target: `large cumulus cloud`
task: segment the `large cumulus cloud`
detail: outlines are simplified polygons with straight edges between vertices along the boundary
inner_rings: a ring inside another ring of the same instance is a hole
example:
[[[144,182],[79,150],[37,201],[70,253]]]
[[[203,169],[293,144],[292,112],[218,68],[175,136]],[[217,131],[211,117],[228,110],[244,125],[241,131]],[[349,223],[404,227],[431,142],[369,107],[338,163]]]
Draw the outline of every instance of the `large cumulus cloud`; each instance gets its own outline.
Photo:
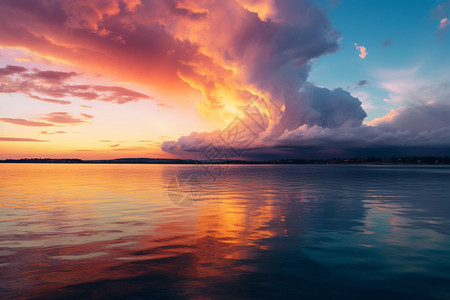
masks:
[[[431,86],[415,94],[409,106],[399,108],[392,111],[385,117],[374,121],[369,124],[362,124],[367,115],[361,106],[361,102],[346,91],[340,88],[332,90],[315,86],[307,82],[307,78],[310,66],[309,62],[314,58],[335,51],[337,46],[338,34],[330,27],[326,16],[305,1],[298,11],[291,5],[292,1],[280,1],[275,5],[277,13],[269,27],[275,24],[275,30],[260,40],[247,38],[252,42],[242,44],[241,53],[251,52],[252,56],[238,55],[245,71],[245,79],[267,95],[270,100],[284,107],[282,114],[275,118],[270,113],[265,115],[272,121],[261,130],[246,130],[254,119],[248,118],[245,107],[237,120],[231,122],[224,130],[210,133],[193,133],[178,140],[164,143],[161,148],[170,153],[189,156],[193,153],[201,153],[213,145],[231,157],[241,157],[250,159],[300,157],[319,157],[373,155],[377,156],[390,155],[448,155],[450,147],[449,94],[448,89],[440,90],[439,101],[430,101],[430,91],[436,90]],[[241,139],[249,141],[230,143],[222,138],[231,129],[236,131],[238,122],[245,132]],[[248,30],[237,27],[235,33]],[[240,146],[242,151],[235,151]]]
[[[201,8],[208,12],[207,16],[198,24],[187,30],[197,44],[201,45],[205,53],[223,62],[223,66],[237,72],[218,75],[214,72],[209,72],[200,77],[194,75],[182,77],[187,81],[200,89],[206,99],[199,106],[200,110],[212,111],[215,118],[221,117],[230,121],[228,109],[234,105],[238,108],[236,116],[242,111],[246,110],[245,105],[264,94],[265,101],[283,110],[281,114],[266,113],[260,107],[256,108],[268,120],[260,130],[254,128],[254,119],[247,117],[242,120],[240,127],[250,129],[239,138],[251,140],[253,147],[268,149],[276,144],[277,139],[287,131],[292,131],[305,124],[309,126],[319,126],[325,128],[353,128],[361,125],[366,115],[361,106],[361,102],[342,89],[331,90],[317,87],[307,82],[311,59],[331,53],[338,49],[339,33],[333,30],[330,22],[323,11],[306,1],[283,1],[270,2],[271,14],[267,20],[238,1],[219,2],[201,1]],[[216,133],[194,133],[189,136],[180,138],[177,142],[167,142],[162,145],[163,150],[180,155],[184,152],[188,154],[200,150],[213,141],[219,147],[225,147]],[[227,27],[232,30],[223,30],[217,39],[209,39],[214,34],[213,28]],[[219,98],[223,94],[231,96]],[[217,82],[223,83],[219,88]],[[213,106],[220,109],[213,110]],[[230,126],[236,128],[232,122]]]

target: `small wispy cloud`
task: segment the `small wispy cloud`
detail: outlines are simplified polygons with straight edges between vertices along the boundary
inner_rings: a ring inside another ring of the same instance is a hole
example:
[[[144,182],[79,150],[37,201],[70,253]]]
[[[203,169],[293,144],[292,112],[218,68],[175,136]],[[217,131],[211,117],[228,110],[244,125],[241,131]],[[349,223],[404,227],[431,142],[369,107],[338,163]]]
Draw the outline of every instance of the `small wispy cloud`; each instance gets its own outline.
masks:
[[[359,87],[365,86],[368,82],[368,80],[362,80],[358,81],[358,82],[356,86]]]
[[[0,142],[48,142],[48,140],[42,140],[31,138],[23,138],[5,137],[0,137]]]
[[[30,94],[27,95],[30,97],[30,98],[46,102],[60,104],[65,105],[73,103],[71,101],[63,100],[54,99],[46,98],[41,97]]]
[[[88,119],[90,119],[95,118],[93,116],[88,114],[82,113],[81,114],[82,116]]]
[[[161,103],[161,102],[157,104],[159,107],[171,109],[171,108],[175,108],[173,106],[163,103]]]
[[[65,131],[61,131],[51,132],[45,131],[41,131],[41,134],[51,135],[54,134],[64,134],[68,132]]]
[[[131,148],[119,148],[111,149],[114,151],[140,151],[145,150],[145,147],[133,147]]]
[[[349,90],[354,89],[358,89],[363,87],[367,85],[368,81],[369,80],[359,80],[355,85],[351,86],[347,86],[346,89]]]
[[[449,20],[447,18],[443,18],[443,20],[442,18],[439,24],[439,32],[442,33],[446,31],[447,31],[449,24]]]
[[[0,121],[6,123],[17,125],[33,127],[46,127],[53,126],[72,125],[76,125],[86,123],[86,120],[94,118],[93,116],[86,114],[81,114],[81,117],[73,117],[70,113],[66,112],[55,112],[47,114],[41,117],[39,121],[30,120],[18,118],[0,118]]]
[[[55,112],[48,114],[41,119],[55,124],[71,125],[75,125],[83,123],[85,123],[85,119],[89,119],[93,118],[92,116],[85,114],[80,114],[85,118],[78,118],[71,115],[70,113],[66,112]]]
[[[368,54],[366,47],[358,45],[357,43],[354,43],[354,45],[359,52],[360,52],[359,56],[361,59],[365,59],[365,58]]]
[[[26,126],[33,127],[41,127],[54,126],[54,124],[45,122],[40,122],[32,121],[24,119],[16,118],[0,118],[0,122],[1,121],[5,123],[8,123],[16,125]]]
[[[381,47],[384,48],[391,46],[393,42],[391,38],[390,38],[386,40],[381,44]]]

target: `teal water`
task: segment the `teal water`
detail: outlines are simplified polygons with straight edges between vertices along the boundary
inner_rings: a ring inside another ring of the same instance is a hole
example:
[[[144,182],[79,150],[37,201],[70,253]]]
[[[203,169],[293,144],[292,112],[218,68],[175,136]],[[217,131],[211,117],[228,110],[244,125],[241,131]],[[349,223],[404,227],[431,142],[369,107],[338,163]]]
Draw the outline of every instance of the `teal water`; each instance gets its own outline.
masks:
[[[104,165],[0,164],[0,299],[36,298],[105,299],[199,298],[214,299],[298,298],[331,299],[450,299],[450,167],[438,166],[242,165],[224,167],[213,176],[202,166],[188,165]]]

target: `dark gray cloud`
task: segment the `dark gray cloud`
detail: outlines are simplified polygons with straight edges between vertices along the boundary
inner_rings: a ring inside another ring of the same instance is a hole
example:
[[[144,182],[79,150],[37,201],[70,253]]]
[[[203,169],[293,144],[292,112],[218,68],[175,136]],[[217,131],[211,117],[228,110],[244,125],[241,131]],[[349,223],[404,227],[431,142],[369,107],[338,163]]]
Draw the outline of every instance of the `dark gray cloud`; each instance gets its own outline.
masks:
[[[349,127],[356,127],[360,126],[367,115],[361,106],[362,103],[356,98],[352,97],[350,93],[340,88],[332,90],[311,86],[306,89],[306,93],[311,107],[316,113],[311,114],[308,121],[303,124],[316,125],[326,128]]]
[[[259,137],[253,138],[252,142],[242,153],[242,157],[248,159],[301,158],[320,158],[362,156],[423,155],[435,155],[446,156],[450,155],[450,121],[448,117],[450,113],[450,104],[430,102],[428,103],[394,110],[385,117],[378,120],[371,125],[327,127],[305,124],[295,129],[283,132],[279,137],[268,140]],[[200,153],[211,143],[231,157],[235,156],[228,145],[224,144],[218,137],[221,133],[217,131],[212,133],[195,133],[181,138],[177,141],[163,143],[163,150],[176,154],[188,156],[194,153]]]
[[[357,87],[361,87],[366,85],[368,82],[368,80],[360,80],[359,82],[358,80]]]
[[[389,39],[385,40],[381,45],[382,48],[384,48],[388,47],[392,45],[393,41],[390,37]]]
[[[449,127],[450,125],[450,104],[434,102],[430,102],[410,107],[404,107],[393,110],[387,117],[381,119],[375,124],[381,129],[387,130],[408,131],[417,134],[424,132],[429,132]]]
[[[360,80],[353,86],[347,86],[346,88],[347,90],[358,89],[363,87],[367,85],[369,81],[367,80]]]

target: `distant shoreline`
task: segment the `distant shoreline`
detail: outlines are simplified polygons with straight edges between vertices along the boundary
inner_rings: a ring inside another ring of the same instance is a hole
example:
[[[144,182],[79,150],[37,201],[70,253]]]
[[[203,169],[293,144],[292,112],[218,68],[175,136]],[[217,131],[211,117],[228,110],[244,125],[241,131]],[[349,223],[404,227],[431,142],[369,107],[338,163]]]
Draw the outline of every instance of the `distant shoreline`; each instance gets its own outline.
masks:
[[[240,164],[250,165],[261,164],[324,164],[347,165],[351,164],[356,165],[450,165],[450,158],[446,157],[437,157],[431,156],[429,157],[404,157],[378,158],[370,157],[364,158],[334,159],[295,159],[273,160],[260,161],[222,160],[205,160],[201,161],[185,159],[165,159],[143,158],[123,158],[107,160],[92,160],[70,159],[31,158],[27,159],[12,159],[0,160],[0,163],[36,163],[40,164],[44,163],[57,164],[231,164],[235,165]]]

